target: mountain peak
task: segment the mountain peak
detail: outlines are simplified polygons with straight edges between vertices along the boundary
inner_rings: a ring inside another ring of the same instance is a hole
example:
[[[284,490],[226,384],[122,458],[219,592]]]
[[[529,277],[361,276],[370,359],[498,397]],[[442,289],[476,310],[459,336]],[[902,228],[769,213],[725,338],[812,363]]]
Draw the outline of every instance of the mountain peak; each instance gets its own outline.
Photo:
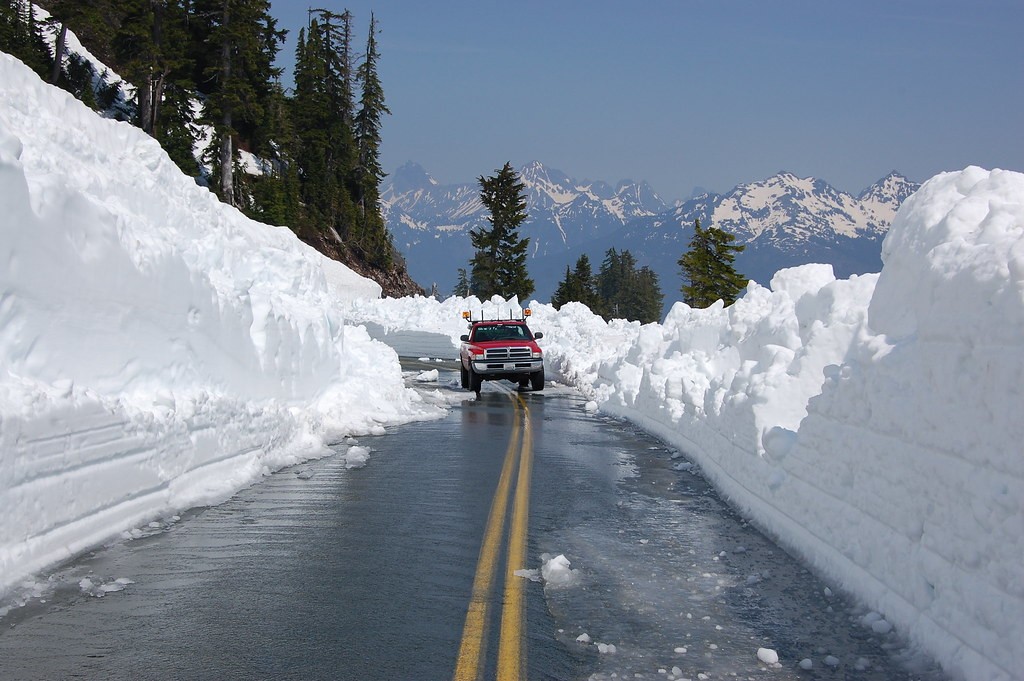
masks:
[[[425,169],[417,163],[412,161],[408,161],[393,172],[388,179],[394,192],[399,194],[417,190],[430,188],[438,185],[437,181],[427,173]]]
[[[897,171],[894,170],[861,192],[857,199],[864,201],[872,201],[899,205],[919,188],[920,184],[913,182]]]

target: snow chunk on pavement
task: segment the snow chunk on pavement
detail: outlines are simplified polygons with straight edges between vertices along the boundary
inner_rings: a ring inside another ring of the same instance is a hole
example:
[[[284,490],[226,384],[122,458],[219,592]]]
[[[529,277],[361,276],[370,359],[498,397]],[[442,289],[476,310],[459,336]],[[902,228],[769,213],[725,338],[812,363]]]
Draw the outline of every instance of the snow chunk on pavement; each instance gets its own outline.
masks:
[[[779,659],[777,652],[775,650],[761,647],[757,651],[757,658],[762,662],[768,665],[773,665],[778,663]]]
[[[564,588],[572,586],[576,584],[578,580],[578,571],[570,568],[570,561],[563,555],[559,555],[552,558],[547,554],[541,557],[544,561],[541,569],[541,573],[546,585],[555,588]]]
[[[364,467],[369,460],[370,450],[362,446],[353,446],[342,456],[346,469],[360,468]]]

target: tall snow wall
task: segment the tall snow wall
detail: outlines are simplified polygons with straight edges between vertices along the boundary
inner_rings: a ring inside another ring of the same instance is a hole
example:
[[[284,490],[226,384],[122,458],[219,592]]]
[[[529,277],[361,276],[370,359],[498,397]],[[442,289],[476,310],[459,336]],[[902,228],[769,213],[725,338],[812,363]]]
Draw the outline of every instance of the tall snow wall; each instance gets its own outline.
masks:
[[[734,306],[694,310],[677,303],[663,325],[603,321],[575,303],[558,310],[535,304],[535,326],[543,331],[548,370],[597,399],[603,410],[627,418],[684,450],[746,515],[836,583],[855,594],[926,649],[956,678],[1014,680],[1024,668],[1024,205],[1024,174],[971,168],[933,178],[901,208],[885,242],[883,272],[836,282],[829,266],[812,265],[779,272],[769,290],[753,284]]]
[[[45,85],[22,63],[0,52],[0,596],[28,574],[163,514],[224,498],[271,469],[325,452],[325,441],[339,434],[374,432],[383,423],[419,418],[426,411],[403,385],[396,355],[360,330],[344,326],[339,309],[344,298],[380,296],[380,287],[299,243],[289,230],[252,222],[180,173],[156,142],[131,125],[102,119],[64,92]]]

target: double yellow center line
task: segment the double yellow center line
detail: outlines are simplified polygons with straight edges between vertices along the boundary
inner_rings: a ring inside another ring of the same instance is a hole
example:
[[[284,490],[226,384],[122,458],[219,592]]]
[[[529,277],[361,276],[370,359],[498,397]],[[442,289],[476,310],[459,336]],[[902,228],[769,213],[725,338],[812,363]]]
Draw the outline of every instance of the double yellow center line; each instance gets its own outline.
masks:
[[[524,638],[524,579],[515,576],[514,572],[525,567],[530,484],[532,470],[533,438],[529,410],[521,396],[512,393],[514,412],[512,433],[491,507],[479,556],[453,681],[479,681],[482,676],[487,641],[488,611],[511,492],[512,480],[518,466],[511,520],[509,527],[505,582],[497,665],[497,681],[519,681],[524,678],[525,659]]]

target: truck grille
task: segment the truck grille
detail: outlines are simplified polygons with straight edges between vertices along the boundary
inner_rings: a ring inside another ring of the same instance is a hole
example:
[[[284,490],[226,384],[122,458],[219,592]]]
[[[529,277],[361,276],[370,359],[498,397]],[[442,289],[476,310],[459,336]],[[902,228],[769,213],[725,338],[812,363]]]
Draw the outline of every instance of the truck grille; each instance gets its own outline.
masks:
[[[486,349],[484,358],[487,360],[508,360],[531,359],[531,349],[528,347],[504,347],[502,348],[492,348]]]

